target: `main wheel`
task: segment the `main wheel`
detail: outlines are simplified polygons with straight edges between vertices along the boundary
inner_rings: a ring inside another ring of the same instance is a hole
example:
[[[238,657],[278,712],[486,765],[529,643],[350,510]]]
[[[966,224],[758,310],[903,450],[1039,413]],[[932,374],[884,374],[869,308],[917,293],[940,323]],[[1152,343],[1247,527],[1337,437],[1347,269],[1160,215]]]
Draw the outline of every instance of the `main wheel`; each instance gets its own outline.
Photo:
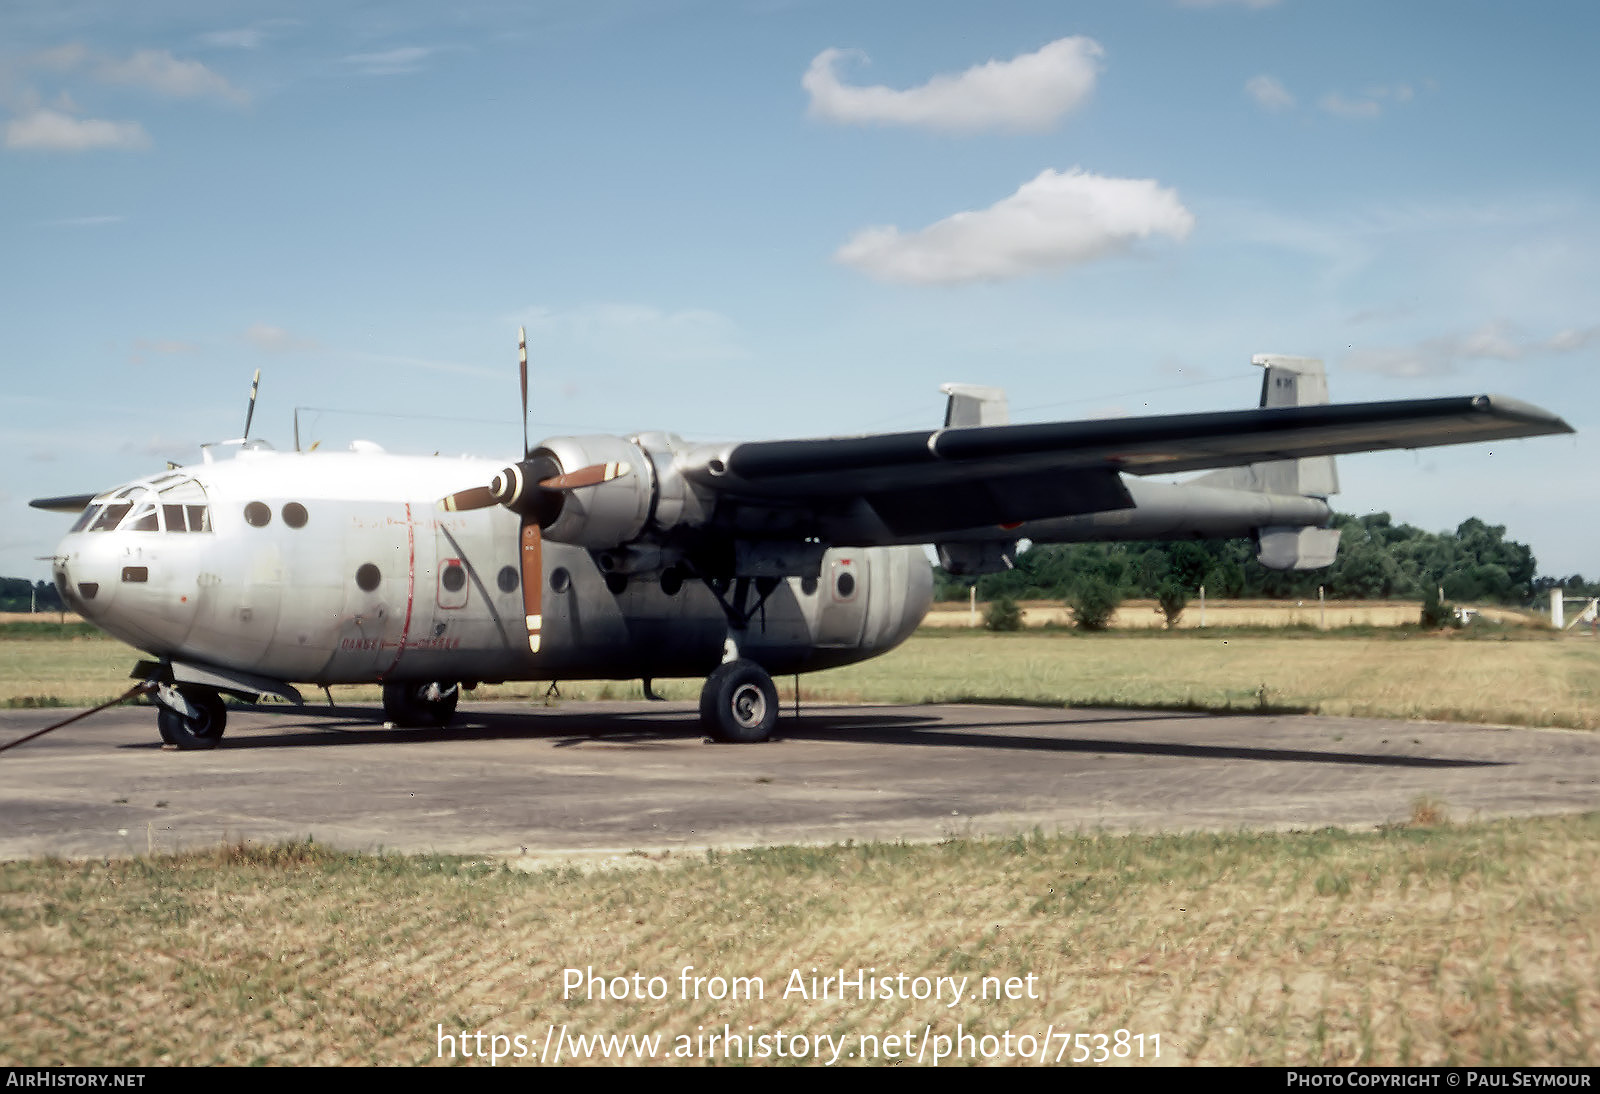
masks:
[[[226,725],[226,708],[221,698],[214,690],[183,688],[180,693],[197,712],[193,717],[166,706],[158,706],[158,729],[163,740],[181,750],[198,750],[215,748],[223,736]]]
[[[459,698],[459,685],[454,683],[394,681],[383,684],[383,704],[386,719],[399,727],[446,726],[453,718]]]
[[[729,743],[754,743],[769,740],[776,726],[779,708],[777,692],[770,675],[754,662],[742,659],[722,664],[708,678],[700,696],[700,716],[707,733],[716,740]]]

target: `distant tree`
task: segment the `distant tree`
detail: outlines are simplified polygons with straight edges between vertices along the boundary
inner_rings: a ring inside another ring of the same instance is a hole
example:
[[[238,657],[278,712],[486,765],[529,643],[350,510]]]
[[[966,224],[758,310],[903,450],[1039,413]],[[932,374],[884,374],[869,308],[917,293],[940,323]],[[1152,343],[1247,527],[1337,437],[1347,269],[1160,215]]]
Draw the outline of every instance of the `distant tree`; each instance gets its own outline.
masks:
[[[1189,594],[1176,580],[1170,578],[1159,587],[1157,598],[1168,628],[1175,627],[1189,600]]]
[[[984,616],[984,625],[987,630],[999,632],[1017,631],[1022,628],[1022,612],[1015,600],[1008,596],[1002,596],[989,603]]]
[[[42,612],[56,612],[65,610],[55,586],[45,581],[31,582],[26,579],[0,577],[0,611],[15,612],[27,612],[31,610]]]
[[[1530,548],[1505,538],[1505,529],[1471,517],[1453,532],[1433,533],[1395,521],[1385,512],[1358,517],[1336,513],[1331,524],[1342,534],[1336,562],[1326,570],[1274,571],[1262,567],[1249,540],[1191,540],[1035,545],[1017,555],[1015,569],[974,579],[955,579],[941,573],[936,586],[940,597],[965,597],[975,583],[979,597],[989,602],[997,597],[1067,599],[1084,579],[1096,578],[1124,595],[1159,599],[1163,584],[1173,580],[1192,598],[1203,584],[1211,597],[1265,597],[1287,599],[1314,597],[1320,585],[1334,598],[1422,597],[1429,586],[1444,585],[1447,598],[1524,603],[1556,579],[1544,578],[1535,590],[1536,565]],[[1583,586],[1580,575],[1573,575],[1568,590],[1600,596],[1600,586]]]
[[[1073,591],[1066,599],[1066,604],[1073,613],[1075,624],[1080,629],[1090,631],[1101,631],[1107,628],[1120,603],[1121,597],[1117,587],[1100,576],[1091,575],[1080,580]]]

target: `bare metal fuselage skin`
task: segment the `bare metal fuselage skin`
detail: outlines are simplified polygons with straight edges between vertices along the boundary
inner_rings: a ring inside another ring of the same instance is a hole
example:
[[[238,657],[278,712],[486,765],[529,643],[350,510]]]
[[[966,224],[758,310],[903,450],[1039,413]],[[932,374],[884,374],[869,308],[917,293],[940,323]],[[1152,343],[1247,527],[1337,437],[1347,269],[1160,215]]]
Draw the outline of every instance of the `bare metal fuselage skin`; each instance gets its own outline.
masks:
[[[519,516],[498,506],[462,513],[442,512],[436,501],[465,483],[487,481],[503,464],[478,460],[397,456],[376,452],[290,454],[247,449],[228,459],[180,469],[100,497],[88,516],[125,503],[124,519],[84,520],[57,548],[54,576],[69,605],[105,631],[160,658],[316,685],[401,680],[479,681],[704,676],[728,657],[728,643],[773,674],[809,671],[874,657],[898,645],[916,628],[931,602],[931,572],[920,548],[895,546],[829,550],[817,579],[785,578],[744,629],[735,631],[705,583],[687,580],[670,596],[657,580],[637,579],[613,593],[589,549],[546,540],[543,551],[543,637],[537,654],[529,650],[519,581]],[[141,506],[152,506],[154,515],[140,521]]]

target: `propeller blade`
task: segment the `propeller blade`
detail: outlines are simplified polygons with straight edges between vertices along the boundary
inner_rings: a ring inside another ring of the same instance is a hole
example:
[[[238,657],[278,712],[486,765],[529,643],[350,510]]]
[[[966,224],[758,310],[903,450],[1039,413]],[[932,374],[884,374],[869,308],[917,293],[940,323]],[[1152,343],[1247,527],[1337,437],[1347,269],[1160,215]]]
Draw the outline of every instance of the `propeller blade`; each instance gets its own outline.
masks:
[[[538,522],[524,517],[521,531],[521,579],[529,647],[532,654],[540,653],[542,625],[542,536]]]
[[[242,435],[243,439],[248,439],[257,397],[260,377],[260,369],[256,369],[253,378],[244,430]]]
[[[528,367],[525,328],[519,326],[519,370],[520,374],[522,422],[524,437],[523,452],[526,459],[529,449],[527,428],[528,410]]]
[[[496,503],[489,487],[475,487],[445,497],[438,502],[438,507],[446,512],[469,511],[488,507]]]
[[[624,461],[591,465],[540,481],[538,485],[546,490],[574,490],[594,486],[624,476],[630,472],[632,466]]]

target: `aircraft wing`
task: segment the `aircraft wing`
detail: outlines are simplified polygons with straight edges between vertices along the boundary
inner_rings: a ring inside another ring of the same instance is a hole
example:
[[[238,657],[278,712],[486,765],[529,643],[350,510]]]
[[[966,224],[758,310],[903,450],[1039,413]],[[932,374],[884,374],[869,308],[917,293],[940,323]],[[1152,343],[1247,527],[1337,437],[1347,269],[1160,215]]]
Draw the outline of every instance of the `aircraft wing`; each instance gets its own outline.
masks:
[[[748,519],[732,521],[749,527],[764,507],[779,511],[798,504],[823,511],[863,500],[895,535],[911,535],[1130,507],[1133,503],[1120,474],[1153,475],[1235,466],[1265,461],[1390,449],[1405,449],[1573,432],[1559,416],[1509,397],[1487,394],[1422,400],[1293,406],[1164,416],[961,428],[836,438],[742,443],[694,454],[682,470],[693,481],[714,491],[730,512],[746,511]]]

